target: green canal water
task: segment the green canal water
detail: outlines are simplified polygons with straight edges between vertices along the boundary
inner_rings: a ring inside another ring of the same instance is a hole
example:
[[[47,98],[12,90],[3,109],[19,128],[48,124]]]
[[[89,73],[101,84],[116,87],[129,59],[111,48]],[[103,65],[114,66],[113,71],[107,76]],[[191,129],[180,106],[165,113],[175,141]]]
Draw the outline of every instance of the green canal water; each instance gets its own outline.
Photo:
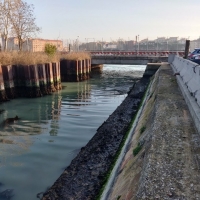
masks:
[[[0,116],[0,200],[4,199],[21,200],[36,200],[38,193],[43,192],[54,183],[66,167],[70,164],[72,159],[77,155],[81,147],[85,146],[95,133],[98,127],[100,126],[125,98],[136,77],[142,76],[146,66],[114,65],[104,65],[103,72],[101,75],[95,75],[89,80],[77,83],[62,83],[63,90],[55,93],[51,95],[33,99],[15,99],[0,105],[0,109],[6,110]],[[21,119],[11,124],[4,124],[3,121],[7,118],[15,117],[16,115]],[[9,198],[4,198],[2,192],[6,193]]]

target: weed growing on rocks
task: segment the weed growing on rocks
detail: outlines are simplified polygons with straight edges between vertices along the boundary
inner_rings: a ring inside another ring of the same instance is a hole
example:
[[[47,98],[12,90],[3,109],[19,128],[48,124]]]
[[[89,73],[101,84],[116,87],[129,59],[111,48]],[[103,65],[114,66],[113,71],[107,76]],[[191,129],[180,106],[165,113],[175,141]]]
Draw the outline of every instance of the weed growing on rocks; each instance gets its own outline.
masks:
[[[146,130],[146,126],[142,126],[140,129],[140,134],[141,134]]]
[[[122,197],[121,196],[120,194],[117,198],[117,200],[118,200]]]
[[[142,148],[142,145],[138,143],[137,147],[133,149],[133,155],[135,156],[139,153]]]

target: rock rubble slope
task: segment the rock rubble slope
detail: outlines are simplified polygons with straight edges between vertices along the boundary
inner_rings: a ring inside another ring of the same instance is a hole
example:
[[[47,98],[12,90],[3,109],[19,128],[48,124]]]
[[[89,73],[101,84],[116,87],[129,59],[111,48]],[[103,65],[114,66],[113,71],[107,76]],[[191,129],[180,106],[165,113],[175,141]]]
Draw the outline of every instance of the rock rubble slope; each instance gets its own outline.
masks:
[[[121,165],[113,187],[108,198],[110,200],[143,200],[141,199],[152,200],[156,199],[165,200],[195,200],[200,199],[200,137],[195,128],[187,106],[179,89],[171,68],[168,64],[166,64],[161,66],[155,75],[149,92],[149,96],[132,139],[129,145],[127,152]],[[136,156],[133,156],[133,149],[137,148],[138,143],[142,144],[142,148]]]
[[[149,83],[149,78],[143,78],[137,81],[133,87],[130,91],[128,95],[122,103],[109,117],[98,129],[96,133],[92,139],[88,143],[85,147],[81,148],[81,150],[77,156],[65,170],[52,187],[47,190],[44,194],[42,200],[91,200],[95,199],[99,192],[102,186],[105,182],[105,178],[109,169],[115,160],[115,156],[128,130],[132,120],[136,114],[143,96]]]

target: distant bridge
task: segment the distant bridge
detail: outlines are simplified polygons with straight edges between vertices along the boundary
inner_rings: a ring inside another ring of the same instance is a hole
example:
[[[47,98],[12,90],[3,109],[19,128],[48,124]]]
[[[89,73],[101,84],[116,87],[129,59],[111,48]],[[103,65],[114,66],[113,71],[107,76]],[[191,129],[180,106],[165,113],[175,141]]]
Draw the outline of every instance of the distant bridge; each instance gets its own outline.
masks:
[[[138,51],[140,52],[134,51],[92,51],[94,52],[90,52],[92,56],[92,59],[91,64],[95,65],[106,64],[118,64],[131,65],[129,64],[136,65],[146,65],[147,63],[158,62],[166,62],[169,55],[172,54],[182,57],[184,56],[184,52],[182,51]]]

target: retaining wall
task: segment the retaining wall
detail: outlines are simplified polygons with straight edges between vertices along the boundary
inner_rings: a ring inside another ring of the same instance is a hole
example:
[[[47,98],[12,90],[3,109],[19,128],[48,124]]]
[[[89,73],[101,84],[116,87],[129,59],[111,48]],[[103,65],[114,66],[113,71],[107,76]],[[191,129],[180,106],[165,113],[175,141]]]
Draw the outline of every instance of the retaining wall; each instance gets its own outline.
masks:
[[[177,78],[177,81],[188,106],[198,132],[200,133],[200,68],[199,64],[197,64],[191,61],[177,56],[171,55],[169,55],[168,61],[173,69],[174,72]]]

